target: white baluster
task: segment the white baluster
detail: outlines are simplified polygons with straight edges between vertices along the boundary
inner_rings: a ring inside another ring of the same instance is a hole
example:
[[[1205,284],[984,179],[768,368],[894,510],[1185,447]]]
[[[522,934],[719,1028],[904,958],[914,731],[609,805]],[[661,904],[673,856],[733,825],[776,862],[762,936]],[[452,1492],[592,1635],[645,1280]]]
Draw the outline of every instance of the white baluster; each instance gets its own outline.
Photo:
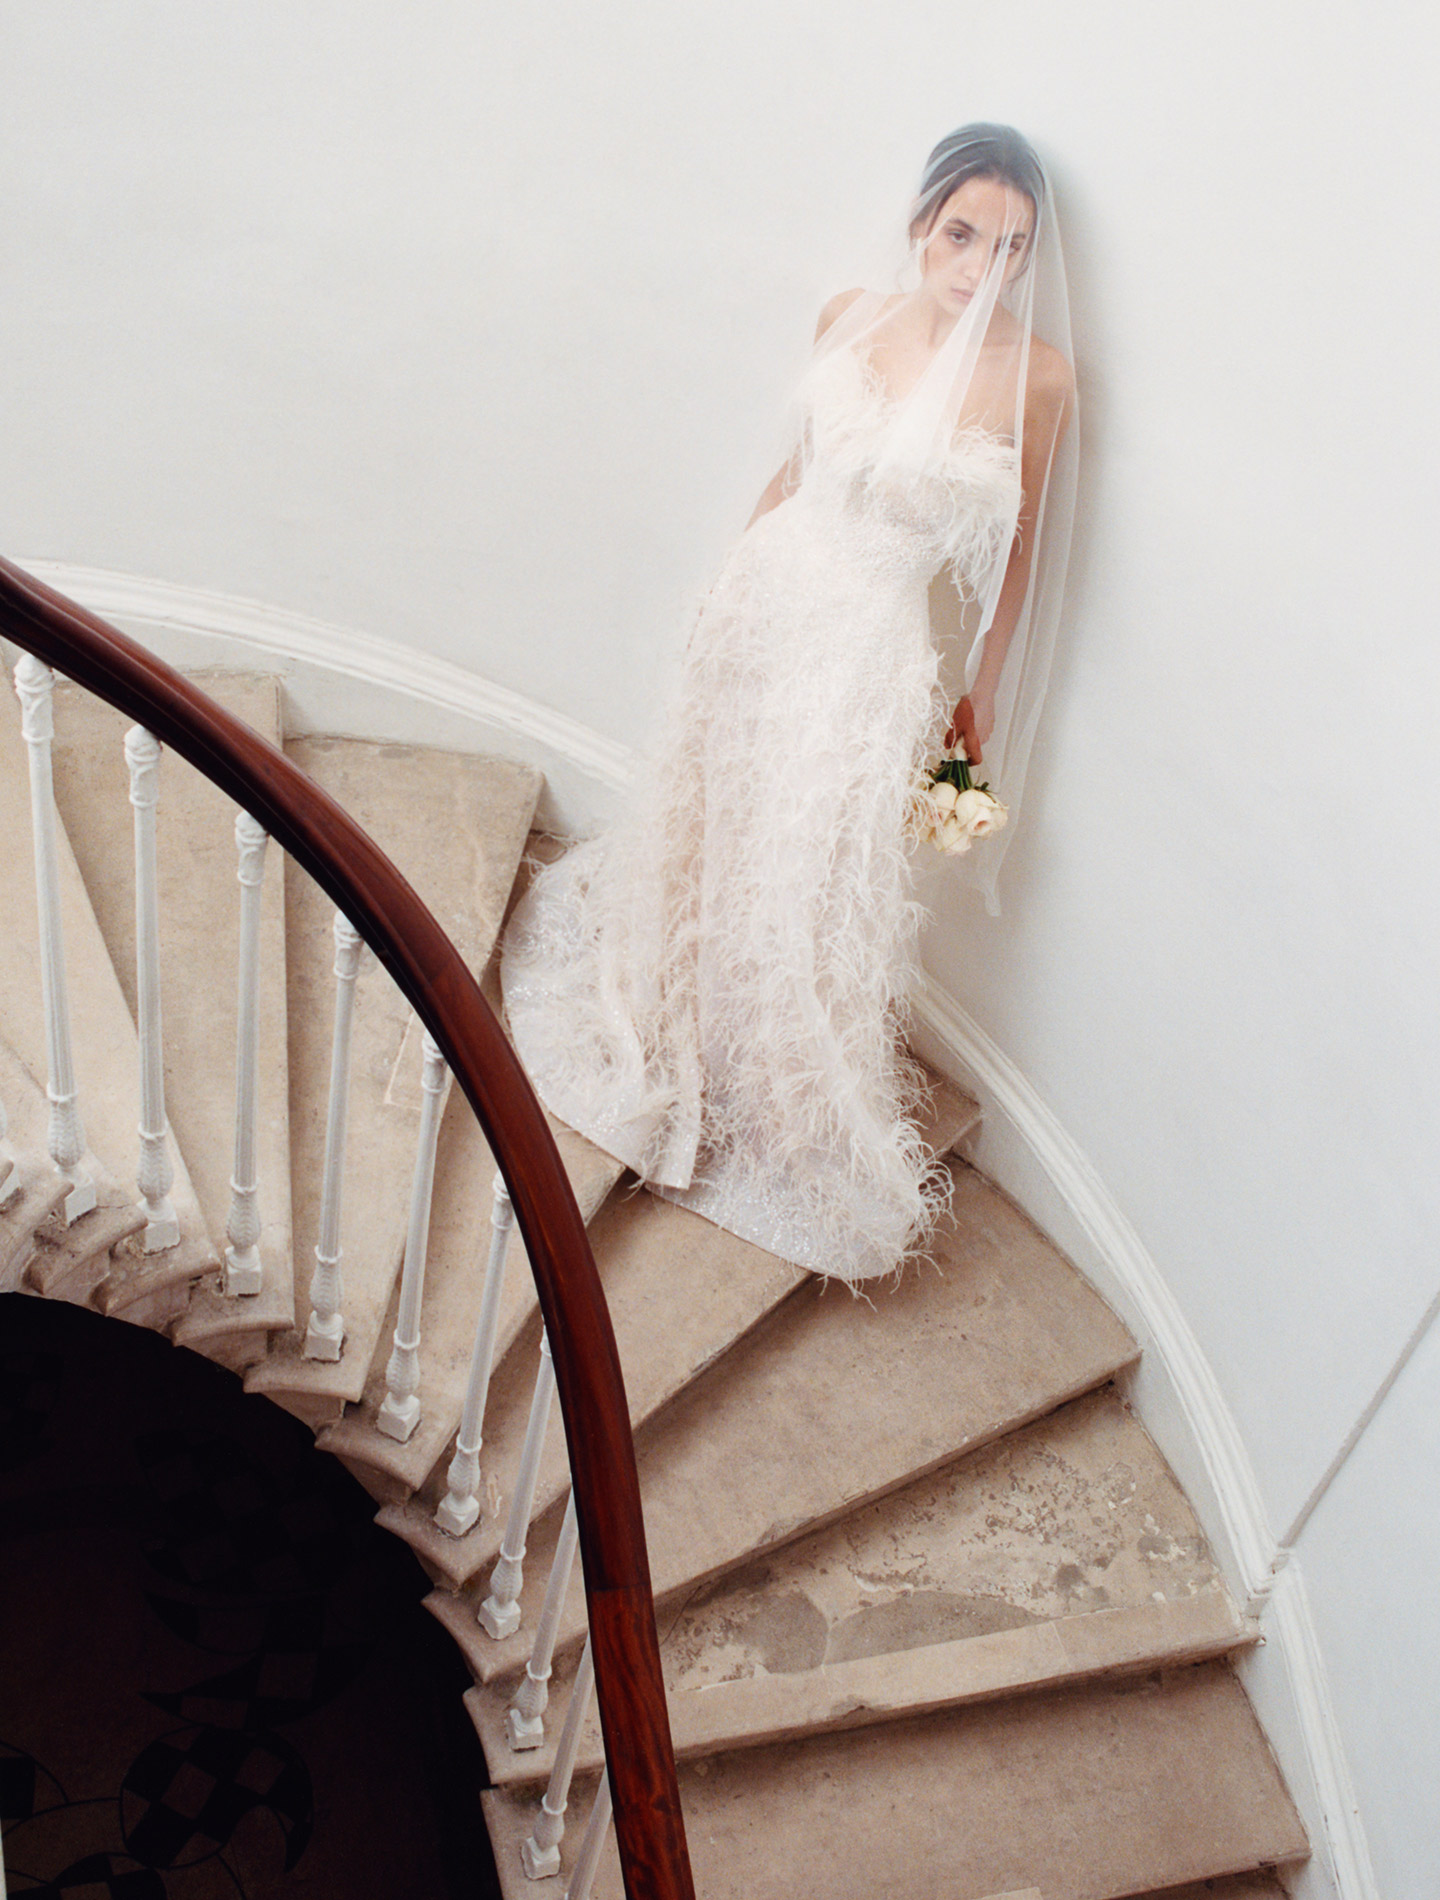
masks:
[[[447,1475],[447,1494],[436,1510],[436,1523],[451,1536],[465,1535],[479,1516],[480,1452],[483,1441],[483,1422],[492,1368],[508,1245],[514,1222],[513,1208],[503,1176],[496,1174],[493,1192],[492,1231],[481,1305],[475,1334],[465,1400],[454,1453]]]
[[[560,1863],[559,1844],[564,1834],[564,1819],[582,1725],[589,1704],[594,1675],[591,1639],[587,1637],[558,1744],[554,1766],[532,1833],[522,1845],[521,1855],[524,1874],[532,1881],[557,1875]]]
[[[515,1489],[498,1558],[490,1581],[490,1592],[479,1608],[476,1619],[493,1639],[502,1640],[513,1634],[520,1624],[521,1614],[518,1598],[523,1584],[523,1559],[542,1452],[556,1382],[547,1334],[541,1331],[540,1358]]]
[[[423,1039],[422,1111],[413,1181],[398,1316],[387,1372],[387,1391],[376,1418],[377,1429],[403,1443],[413,1433],[420,1417],[419,1323],[428,1246],[428,1236],[442,1096],[446,1072],[442,1053],[427,1031]]]
[[[612,1816],[612,1794],[608,1775],[603,1768],[570,1881],[564,1891],[563,1900],[589,1900]]]
[[[61,920],[51,745],[53,738],[53,672],[34,656],[26,654],[15,668],[15,681],[23,712],[22,730],[28,749],[41,965],[42,1000],[46,1026],[49,1114],[47,1143],[50,1156],[71,1187],[62,1207],[67,1225],[96,1207],[95,1184],[79,1165],[86,1147],[74,1073]]]
[[[316,1265],[310,1288],[312,1309],[307,1326],[304,1349],[305,1357],[333,1362],[340,1360],[344,1338],[340,1229],[355,989],[362,947],[361,937],[343,914],[337,911],[334,922],[336,996],[319,1232],[315,1251]]]
[[[143,1252],[151,1254],[176,1246],[180,1238],[179,1222],[168,1197],[175,1177],[167,1140],[161,1004],[156,825],[161,747],[155,736],[139,725],[128,730],[124,743],[134,817],[137,1023],[140,1065],[140,1153],[136,1180],[148,1219],[142,1237]]]
[[[542,1747],[545,1731],[543,1717],[548,1704],[555,1641],[573,1567],[578,1538],[578,1524],[573,1490],[565,1513],[538,1623],[534,1645],[522,1680],[510,1702],[507,1714],[507,1732],[511,1750],[522,1751]]]
[[[0,1208],[4,1207],[19,1191],[20,1184],[16,1161],[8,1140],[8,1118],[2,1098],[0,1101]]]
[[[259,944],[262,888],[268,835],[254,818],[242,811],[237,814],[235,829],[241,897],[237,1026],[235,1150],[225,1259],[224,1290],[227,1295],[247,1297],[259,1294],[262,1284],[262,1264],[258,1245],[262,1230],[258,1201],[256,1122],[259,1022]]]

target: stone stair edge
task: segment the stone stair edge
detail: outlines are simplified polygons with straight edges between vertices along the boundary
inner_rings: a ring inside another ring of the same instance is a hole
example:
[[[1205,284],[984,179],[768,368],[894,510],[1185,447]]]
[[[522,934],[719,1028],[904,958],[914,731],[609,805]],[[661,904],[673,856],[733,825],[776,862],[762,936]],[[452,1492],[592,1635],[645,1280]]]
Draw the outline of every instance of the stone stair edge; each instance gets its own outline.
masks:
[[[79,1112],[84,1125],[88,1154],[101,1164],[109,1184],[128,1203],[138,1158],[139,1048],[133,1021],[57,800],[53,812],[58,884]],[[105,1245],[112,1258],[103,1276],[90,1286],[88,1299],[113,1314],[195,1279],[219,1264],[219,1254],[204,1220],[183,1153],[172,1137],[168,1147],[175,1175],[170,1198],[181,1227],[179,1245],[151,1256],[129,1246],[133,1233],[114,1232]],[[23,809],[13,826],[21,838],[21,880],[33,892],[34,865],[28,778],[19,705],[13,693],[0,694],[0,736],[5,742],[0,784],[5,799]],[[38,986],[18,1000],[11,977],[0,989],[23,1025],[18,1032],[0,1023],[9,1053],[43,1093],[43,1016]],[[20,908],[19,957],[40,956],[33,895]],[[87,1268],[98,1250],[81,1235],[74,1234]],[[57,1237],[58,1254],[76,1251]],[[35,1058],[27,1051],[27,1041],[35,1041]]]
[[[437,1585],[424,1599],[425,1605],[447,1628],[460,1647],[477,1685],[515,1678],[526,1664],[539,1600],[543,1593],[561,1517],[559,1498],[531,1520],[520,1600],[524,1616],[519,1630],[513,1637],[493,1640],[480,1628],[475,1613],[488,1588],[483,1564],[457,1589],[433,1568],[428,1538],[406,1537]],[[982,1451],[1011,1434],[1052,1415],[1073,1400],[1094,1391],[1134,1361],[1139,1348],[1131,1356],[1071,1389],[1053,1394],[1033,1410],[998,1422],[991,1433],[975,1438],[918,1469],[900,1472],[879,1490],[850,1498],[829,1514],[789,1526],[784,1537],[734,1556],[721,1566],[654,1592],[657,1617],[679,1611],[692,1594],[760,1558],[768,1557],[923,1478]],[[555,1655],[557,1667],[573,1661],[584,1639],[583,1599],[577,1571],[569,1589],[556,1640]],[[400,1507],[386,1504],[378,1515],[400,1536]]]
[[[682,1762],[680,1781],[697,1889],[713,1900],[777,1900],[794,1892],[798,1870],[812,1900],[851,1900],[861,1892],[881,1900],[997,1900],[1037,1891],[1047,1900],[1170,1900],[1297,1861],[1308,1851],[1302,1828],[1244,1695],[1224,1664],[1211,1662],[1161,1675],[1098,1682],[920,1715],[880,1728],[822,1732],[798,1742]],[[521,1877],[518,1851],[538,1808],[537,1791],[505,1786],[482,1794],[505,1900],[547,1892]],[[562,1847],[562,1878],[569,1875],[596,1779],[576,1775]],[[618,1862],[612,1833],[602,1859],[595,1900],[619,1900]]]
[[[671,1690],[668,1699],[676,1760],[771,1746],[814,1734],[883,1725],[932,1712],[1182,1668],[1236,1654],[1259,1642],[1259,1626],[1243,1618],[1223,1590],[1162,1604],[1083,1612],[1042,1624],[823,1665],[810,1671],[742,1678],[696,1690]],[[568,1685],[553,1691],[545,1745],[533,1751],[512,1751],[506,1735],[505,1714],[513,1683],[476,1684],[464,1697],[484,1750],[492,1786],[532,1785],[546,1780],[553,1765],[556,1734],[568,1703]],[[576,1772],[597,1772],[605,1759],[594,1704],[582,1725]]]
[[[197,1287],[187,1309],[171,1330],[175,1341],[234,1367],[235,1359],[262,1356],[261,1340],[295,1326],[296,1294],[290,1171],[288,1040],[285,1005],[289,990],[284,923],[285,879],[277,849],[266,853],[265,898],[268,909],[261,928],[272,937],[267,946],[262,939],[262,981],[279,982],[278,1036],[272,1019],[268,1048],[262,1050],[260,1089],[272,1091],[272,1121],[279,1126],[260,1167],[261,1195],[272,1207],[260,1243],[265,1276],[257,1296],[227,1297],[218,1277]],[[267,699],[265,724],[251,728],[282,750],[285,737],[284,683],[280,675],[232,666],[211,666],[191,670],[187,675],[236,716],[233,688],[263,687]],[[264,1130],[267,1117],[262,1103],[259,1126]]]
[[[21,1193],[5,1210],[7,1270],[24,1283],[25,1290],[109,1312],[123,1312],[126,1302],[117,1299],[116,1250],[140,1231],[145,1219],[137,1199],[129,1194],[88,1146],[80,1164],[96,1189],[97,1206],[67,1225],[59,1211],[69,1186],[48,1155],[47,1136],[49,1105],[45,1090],[7,1038],[0,1034],[0,1064]],[[193,1276],[197,1252],[193,1234],[169,1254],[152,1258],[173,1262],[168,1282],[160,1274],[131,1294],[142,1301],[151,1291]],[[15,1264],[17,1252],[24,1252],[23,1262]]]
[[[452,1377],[438,1394],[433,1381],[428,1395],[422,1372],[420,1424],[412,1438],[401,1443],[380,1432],[373,1417],[383,1389],[377,1356],[361,1400],[321,1434],[321,1447],[342,1458],[356,1475],[367,1466],[381,1486],[402,1488],[405,1497],[388,1499],[402,1515],[396,1523],[382,1521],[409,1543],[414,1514],[404,1511],[406,1498],[434,1491],[430,1511],[444,1494],[443,1472],[451,1457],[464,1399],[464,1384]],[[523,1239],[516,1227],[507,1247],[503,1304],[491,1377],[492,1387],[519,1341],[533,1329],[538,1300]],[[622,1166],[563,1129],[559,1152],[583,1219],[589,1227],[615,1190],[623,1172]],[[451,1355],[467,1371],[483,1281],[478,1271],[473,1274],[473,1298],[464,1304],[461,1339],[450,1341]],[[432,1331],[430,1302],[437,1290],[434,1276],[428,1278],[421,1318],[422,1364],[428,1349],[433,1362],[439,1344]],[[475,1190],[488,1207],[490,1179],[495,1165],[486,1148],[485,1191]],[[457,1111],[469,1115],[471,1111],[457,1090]],[[446,1545],[464,1546],[468,1540],[445,1538]],[[482,1478],[487,1469],[482,1445]]]
[[[477,1682],[487,1683],[521,1671],[528,1654],[528,1635],[548,1571],[561,1514],[558,1498],[532,1520],[521,1602],[526,1615],[517,1636],[493,1642],[477,1628],[470,1629],[479,1600],[485,1593],[482,1564],[457,1591],[444,1582],[424,1600],[457,1637]],[[767,1557],[916,1481],[941,1470],[1046,1417],[1109,1380],[1135,1361],[1136,1353],[1078,1385],[1050,1396],[1036,1408],[995,1423],[994,1430],[942,1455],[931,1463],[895,1474],[882,1488],[850,1498],[830,1513],[791,1525],[775,1540],[732,1556],[724,1564],[655,1591],[657,1614],[678,1608],[692,1593],[760,1558]],[[556,1643],[557,1663],[573,1658],[584,1638],[583,1623],[576,1621],[577,1589],[573,1582]],[[446,1610],[446,1598],[464,1607],[458,1622]],[[429,1553],[412,1544],[424,1562]]]
[[[693,1359],[632,1411],[632,1430],[637,1434],[656,1423],[692,1382],[713,1370],[813,1276],[786,1266],[751,1242],[718,1230],[688,1209],[650,1197],[647,1206],[661,1228],[660,1243],[673,1255],[675,1235],[670,1228],[693,1229],[726,1254],[736,1286],[755,1285],[759,1294],[700,1358]],[[495,1561],[504,1527],[503,1508],[484,1515],[464,1538],[450,1538],[431,1522],[438,1493],[419,1506],[398,1499],[387,1503],[378,1520],[405,1540],[446,1587],[460,1589]],[[497,1354],[495,1380],[503,1398],[507,1385],[515,1386],[506,1416],[487,1432],[493,1473],[496,1444],[511,1465],[518,1459],[528,1406],[531,1371],[506,1365],[508,1354]],[[943,1077],[929,1073],[932,1087],[930,1132],[937,1157],[943,1158],[979,1117],[979,1105]],[[558,1432],[553,1427],[536,1495],[534,1521],[542,1521],[568,1493],[568,1475]],[[348,1417],[326,1434],[334,1449],[360,1456],[361,1433]],[[629,1177],[622,1179],[595,1214],[615,1212],[617,1197],[633,1198],[643,1190]],[[377,1466],[400,1476],[400,1462],[373,1431]],[[620,1342],[629,1391],[636,1391],[635,1360],[623,1337]],[[518,1328],[507,1347],[512,1352],[528,1341],[528,1335]]]
[[[488,966],[538,796],[541,775],[512,761],[333,735],[305,734],[287,738],[286,753],[354,815],[399,869],[479,973]],[[381,1105],[390,1117],[382,1150],[394,1163],[358,1176],[353,1145],[347,1157],[341,1237],[346,1348],[338,1361],[307,1357],[303,1351],[308,1292],[297,1301],[296,1327],[244,1375],[247,1390],[263,1392],[320,1429],[342,1422],[346,1407],[361,1404],[390,1353],[386,1317],[401,1274],[419,1108],[420,1025],[368,951],[357,978],[350,1119],[357,1127],[368,1105]],[[296,1247],[308,1254],[317,1226],[323,1100],[328,1084],[333,997],[331,909],[291,865],[294,881],[286,922],[299,975],[291,983],[290,1050],[293,1091],[320,1101],[316,1115],[292,1130]],[[374,1496],[394,1495],[394,1480],[380,1488],[368,1473],[355,1470]],[[456,824],[463,824],[466,850],[455,851]]]

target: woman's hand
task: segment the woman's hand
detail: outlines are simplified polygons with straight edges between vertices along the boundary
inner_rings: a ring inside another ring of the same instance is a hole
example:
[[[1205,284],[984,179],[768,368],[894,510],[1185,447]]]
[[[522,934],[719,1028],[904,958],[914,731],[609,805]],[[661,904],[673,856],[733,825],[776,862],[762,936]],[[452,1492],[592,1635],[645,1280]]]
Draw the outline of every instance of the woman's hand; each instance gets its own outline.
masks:
[[[986,695],[973,692],[959,701],[947,731],[945,742],[947,748],[953,747],[958,740],[964,743],[967,764],[980,764],[983,759],[983,745],[993,734],[995,719],[993,699]]]

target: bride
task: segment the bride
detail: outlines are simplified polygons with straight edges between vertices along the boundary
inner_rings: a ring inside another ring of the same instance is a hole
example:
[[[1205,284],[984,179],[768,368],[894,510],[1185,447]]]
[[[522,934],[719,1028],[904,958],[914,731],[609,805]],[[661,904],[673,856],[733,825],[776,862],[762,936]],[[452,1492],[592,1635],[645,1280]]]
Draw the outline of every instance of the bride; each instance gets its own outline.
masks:
[[[1047,183],[1029,144],[1006,126],[970,125],[935,147],[908,221],[905,260],[873,288],[845,291],[822,310],[814,354],[798,389],[796,442],[699,611],[662,745],[621,824],[542,870],[516,912],[502,950],[502,990],[514,1039],[542,1101],[660,1192],[791,1262],[853,1283],[891,1270],[924,1239],[938,1212],[943,1183],[911,1117],[920,1081],[899,1040],[922,912],[913,892],[910,803],[928,754],[958,735],[1014,813],[1045,681],[1068,540],[1073,394],[1059,253]],[[952,711],[942,692],[927,589],[945,569],[959,594],[966,691]],[[994,900],[994,875],[1008,832],[953,863]]]

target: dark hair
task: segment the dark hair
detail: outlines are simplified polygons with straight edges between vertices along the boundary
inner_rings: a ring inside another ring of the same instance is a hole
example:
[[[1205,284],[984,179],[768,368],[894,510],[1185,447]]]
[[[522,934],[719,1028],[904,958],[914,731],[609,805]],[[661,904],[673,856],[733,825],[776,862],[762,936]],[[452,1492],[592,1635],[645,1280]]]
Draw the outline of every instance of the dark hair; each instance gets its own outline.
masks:
[[[1024,137],[1010,126],[978,123],[964,126],[940,142],[928,157],[911,221],[911,231],[928,230],[948,198],[970,178],[993,177],[1026,195],[1039,214],[1045,195],[1044,176],[1035,153]]]

